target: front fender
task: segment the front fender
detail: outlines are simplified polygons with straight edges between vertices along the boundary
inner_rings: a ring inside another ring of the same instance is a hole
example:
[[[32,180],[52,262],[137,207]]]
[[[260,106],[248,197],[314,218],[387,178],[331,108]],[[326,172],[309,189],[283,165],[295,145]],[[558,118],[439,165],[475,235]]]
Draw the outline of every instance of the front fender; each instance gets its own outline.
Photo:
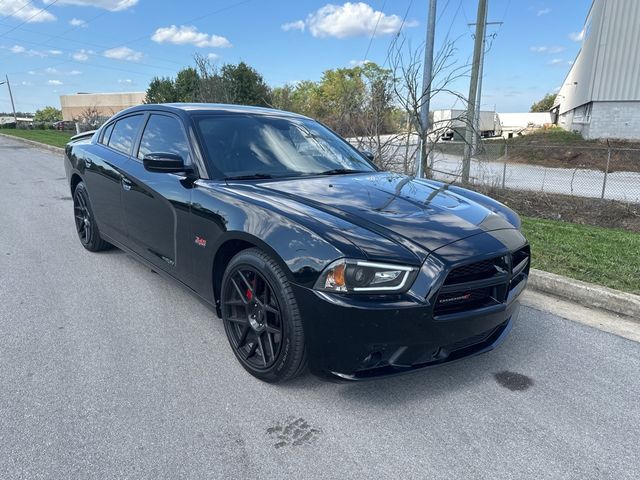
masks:
[[[193,267],[196,282],[211,276],[211,270],[218,251],[230,242],[238,242],[256,246],[270,255],[278,262],[290,281],[303,286],[312,286],[323,269],[329,264],[339,258],[347,256],[362,257],[362,253],[352,243],[330,231],[317,231],[304,224],[310,220],[284,205],[273,203],[269,204],[258,198],[246,198],[219,185],[204,184],[197,182],[192,193],[192,220],[193,236],[206,240],[206,248],[194,248]]]

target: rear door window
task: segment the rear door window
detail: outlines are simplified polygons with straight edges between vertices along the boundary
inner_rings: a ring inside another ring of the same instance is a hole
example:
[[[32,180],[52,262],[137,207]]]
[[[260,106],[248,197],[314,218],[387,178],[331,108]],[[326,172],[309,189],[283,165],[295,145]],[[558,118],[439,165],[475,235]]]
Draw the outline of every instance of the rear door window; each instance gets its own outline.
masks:
[[[174,117],[165,115],[156,114],[152,114],[147,123],[142,136],[137,157],[142,160],[145,155],[152,153],[171,153],[180,155],[185,163],[190,163],[190,158],[188,142],[180,121]]]
[[[110,124],[104,129],[100,143],[105,144],[103,145],[108,145],[110,136],[114,127],[114,124]]]
[[[116,122],[108,142],[108,146],[130,156],[133,145],[135,141],[142,122],[143,114],[126,117]]]

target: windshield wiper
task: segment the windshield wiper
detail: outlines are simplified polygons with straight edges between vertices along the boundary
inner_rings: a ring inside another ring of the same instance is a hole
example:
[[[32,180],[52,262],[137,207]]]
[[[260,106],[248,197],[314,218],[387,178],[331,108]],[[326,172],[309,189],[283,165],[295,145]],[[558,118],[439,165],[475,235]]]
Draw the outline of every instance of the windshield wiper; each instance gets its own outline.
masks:
[[[363,170],[352,169],[342,168],[336,168],[319,173],[319,175],[337,175],[341,174],[358,173],[367,173],[367,171]]]
[[[263,173],[256,173],[252,174],[233,176],[228,176],[223,179],[225,180],[235,180],[256,179],[270,179],[274,178],[272,175]]]

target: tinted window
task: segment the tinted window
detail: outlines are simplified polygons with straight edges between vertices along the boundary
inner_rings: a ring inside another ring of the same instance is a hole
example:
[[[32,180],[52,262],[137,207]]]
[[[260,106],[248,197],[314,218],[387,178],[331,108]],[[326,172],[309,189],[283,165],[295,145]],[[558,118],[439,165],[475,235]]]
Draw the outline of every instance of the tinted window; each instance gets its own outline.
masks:
[[[101,143],[107,145],[109,141],[110,136],[112,132],[114,124],[111,124],[105,128],[103,132],[103,137],[102,135]]]
[[[143,118],[143,115],[133,115],[135,116],[130,116],[116,122],[107,145],[126,154],[130,154],[133,144],[135,140]]]
[[[179,120],[173,117],[162,115],[151,115],[143,133],[137,158],[142,159],[146,154],[153,153],[170,153],[179,154],[187,164],[189,161],[189,150],[187,140]]]
[[[218,176],[229,177],[260,174],[280,177],[322,174],[334,170],[375,171],[374,167],[368,162],[353,147],[326,128],[313,120],[255,115],[218,115],[196,117],[196,124],[204,141],[208,159]]]

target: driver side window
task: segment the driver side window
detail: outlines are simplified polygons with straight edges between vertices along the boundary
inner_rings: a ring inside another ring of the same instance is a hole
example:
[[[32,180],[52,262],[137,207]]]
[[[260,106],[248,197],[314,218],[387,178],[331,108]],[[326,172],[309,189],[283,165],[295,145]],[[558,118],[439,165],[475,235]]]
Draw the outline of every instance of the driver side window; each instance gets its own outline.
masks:
[[[169,116],[157,114],[152,114],[149,118],[144,130],[141,140],[137,158],[142,160],[145,155],[152,153],[170,153],[179,154],[183,159],[186,164],[190,164],[191,160],[189,150],[188,141],[181,124],[176,118]]]

